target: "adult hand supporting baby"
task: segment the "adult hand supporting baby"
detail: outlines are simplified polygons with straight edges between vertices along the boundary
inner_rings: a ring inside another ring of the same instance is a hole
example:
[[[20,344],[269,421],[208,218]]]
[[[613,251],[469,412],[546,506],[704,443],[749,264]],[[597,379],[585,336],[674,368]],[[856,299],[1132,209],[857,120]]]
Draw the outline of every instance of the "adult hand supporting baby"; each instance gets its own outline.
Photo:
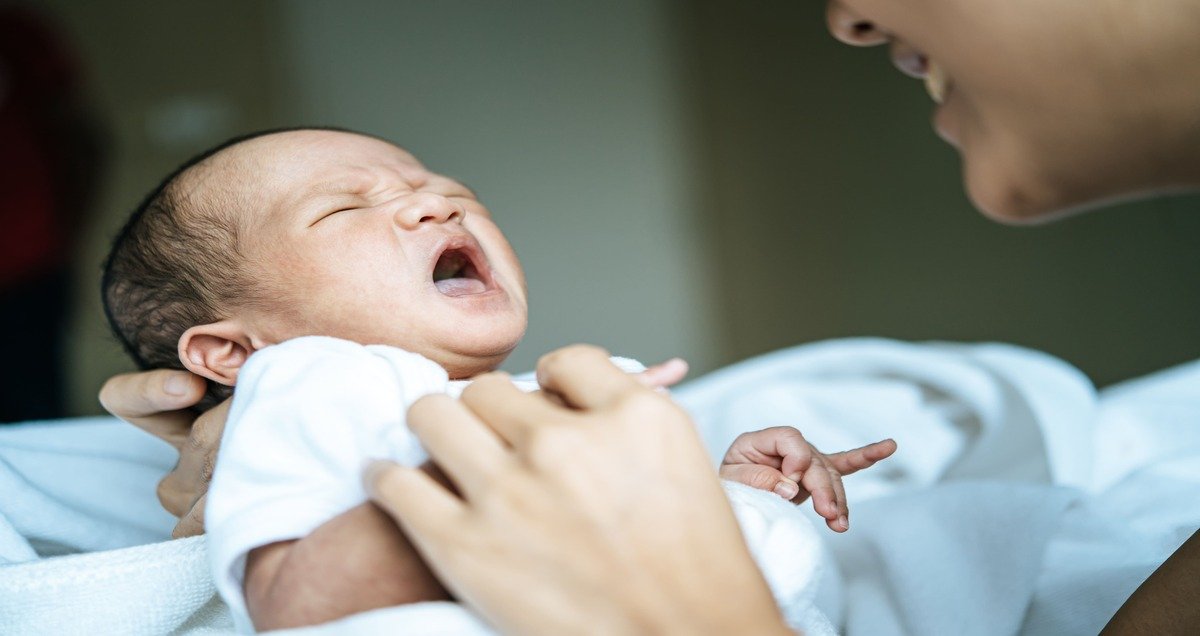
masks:
[[[421,471],[388,463],[375,464],[365,478],[373,499],[398,521],[446,586],[498,628],[507,633],[789,633],[746,546],[708,458],[688,416],[670,400],[614,367],[600,349],[579,346],[557,351],[539,361],[538,378],[544,390],[562,402],[517,390],[502,374],[482,376],[457,401],[442,395],[419,400],[409,412],[409,425],[462,494],[455,495]]]
[[[171,444],[181,455],[176,467],[159,482],[157,493],[160,501],[166,510],[180,518],[172,533],[175,539],[204,533],[203,518],[206,492],[211,479],[221,435],[227,418],[230,400],[225,401],[197,417],[190,409],[203,397],[206,387],[203,379],[185,371],[155,370],[114,376],[107,381],[100,391],[99,399],[104,408],[114,415]]]

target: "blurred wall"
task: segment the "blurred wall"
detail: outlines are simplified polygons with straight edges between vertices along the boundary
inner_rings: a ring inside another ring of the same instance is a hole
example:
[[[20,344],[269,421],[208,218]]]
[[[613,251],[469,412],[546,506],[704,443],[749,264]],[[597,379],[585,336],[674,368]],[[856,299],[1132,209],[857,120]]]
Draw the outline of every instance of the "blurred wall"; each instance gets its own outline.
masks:
[[[626,0],[592,4],[543,0],[514,3],[462,2],[137,2],[52,0],[51,6],[76,37],[92,73],[97,96],[114,127],[114,157],[102,215],[90,229],[78,272],[82,283],[72,351],[73,412],[97,412],[96,391],[107,376],[131,367],[107,332],[97,299],[98,270],[108,242],[130,210],[168,171],[193,154],[238,132],[297,124],[340,125],[387,137],[410,149],[431,168],[462,179],[481,195],[521,256],[531,287],[531,323],[527,338],[505,367],[516,370],[530,369],[540,354],[573,341],[587,341],[648,361],[684,354],[701,370],[714,366],[716,346],[708,316],[713,306],[700,247],[688,136],[682,114],[678,51],[667,3]]]
[[[688,69],[701,151],[709,252],[718,264],[717,292],[723,361],[828,337],[875,335],[912,339],[1008,341],[1044,350],[1075,364],[1104,384],[1200,356],[1200,197],[1191,197],[1125,206],[1037,228],[1009,228],[984,219],[964,198],[956,152],[936,138],[929,123],[933,107],[921,84],[892,69],[885,47],[858,51],[835,42],[825,30],[824,3],[771,0],[743,3],[703,0],[680,7],[687,35]]]
[[[77,307],[69,342],[70,412],[81,414],[101,412],[95,396],[104,378],[133,367],[110,335],[99,302],[99,268],[112,237],[135,206],[167,172],[197,152],[240,131],[271,127],[279,116],[279,94],[273,4],[225,0],[182,2],[45,0],[40,4],[61,22],[79,52],[94,102],[109,132],[108,157],[98,214],[86,226],[77,264]]]
[[[1012,341],[1060,355],[1105,383],[1200,356],[1200,218],[1197,197],[1134,205],[1035,229],[1007,228],[981,218],[963,197],[956,155],[929,130],[931,106],[919,85],[892,70],[884,52],[844,48],[824,33],[822,2],[680,0],[583,2],[399,2],[237,1],[142,2],[43,0],[75,37],[113,141],[101,216],[89,225],[77,270],[81,285],[70,360],[74,413],[97,412],[95,393],[105,377],[130,367],[106,332],[97,297],[98,266],[108,241],[131,208],[168,170],[194,153],[237,132],[298,123],[338,124],[386,136],[409,148],[433,168],[460,178],[479,191],[511,238],[526,265],[532,293],[531,329],[509,368],[527,368],[547,349],[582,339],[649,360],[683,353],[701,370],[771,349],[828,337],[872,334],[917,339]]]

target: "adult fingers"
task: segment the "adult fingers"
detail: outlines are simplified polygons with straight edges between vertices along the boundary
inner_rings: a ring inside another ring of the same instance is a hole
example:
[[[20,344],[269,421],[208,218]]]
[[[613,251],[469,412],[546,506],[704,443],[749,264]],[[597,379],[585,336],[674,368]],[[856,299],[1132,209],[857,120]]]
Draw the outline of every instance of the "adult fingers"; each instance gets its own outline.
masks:
[[[172,538],[176,539],[199,535],[204,533],[204,513],[206,501],[206,495],[202,495],[195,503],[187,514],[183,515],[175,527],[172,532]]]
[[[159,481],[156,493],[162,507],[172,515],[181,518],[187,514],[197,500],[196,490],[190,478],[184,478],[180,472],[177,464],[175,468]]]
[[[389,461],[375,461],[366,468],[363,475],[364,486],[370,498],[404,529],[406,535],[428,555],[429,538],[462,527],[462,519],[466,511],[465,504],[426,472],[418,468],[404,467]],[[430,563],[436,566],[436,559]]]
[[[206,492],[214,471],[220,443],[231,400],[225,401],[199,416],[191,426],[184,442],[177,447],[180,454],[176,467],[161,480],[158,487],[158,497],[164,508],[181,518],[194,508]]]
[[[197,417],[190,428],[187,448],[185,454],[192,452],[204,456],[208,461],[209,466],[204,481],[206,482],[211,478],[212,464],[215,460],[228,416],[232,401],[230,397]]]
[[[548,354],[540,359],[537,366],[537,379],[543,390],[560,395],[564,402],[577,409],[600,409],[612,404],[622,397],[636,391],[645,390],[637,380],[614,365],[608,358],[608,353],[597,347],[586,345],[573,345]]]
[[[740,483],[761,490],[772,492],[789,501],[798,495],[800,488],[797,483],[787,478],[777,469],[767,466],[752,464],[725,464],[720,467],[720,478]]]
[[[195,405],[203,397],[206,387],[203,379],[185,371],[167,370],[155,370],[144,372],[118,375],[110,378],[103,386],[98,397],[103,407],[112,414],[165,440],[179,448],[185,439],[195,415],[182,410]]]
[[[680,358],[673,358],[664,362],[650,367],[634,377],[645,387],[657,389],[664,389],[678,383],[687,375],[689,368],[688,363]]]
[[[512,384],[508,376],[497,372],[478,377],[461,395],[461,403],[503,440],[514,447],[524,447],[533,432],[545,425],[570,419],[575,415],[556,399],[555,394],[546,392],[525,393]]]
[[[869,467],[893,454],[897,448],[896,442],[891,439],[873,443],[863,447],[833,454],[827,455],[830,465],[842,475],[848,475]]]
[[[185,443],[179,448],[180,459],[173,474],[180,483],[179,488],[193,491],[193,502],[206,491],[214,471],[220,443],[231,402],[230,398],[202,414],[193,422]]]
[[[408,412],[407,425],[419,439],[437,465],[461,491],[468,496],[490,482],[509,455],[500,438],[474,415],[466,404],[444,395],[437,394],[425,397],[415,402]]]
[[[418,469],[430,476],[434,481],[445,488],[449,491],[455,494],[459,494],[454,484],[437,465],[431,461],[427,461],[418,466]]]

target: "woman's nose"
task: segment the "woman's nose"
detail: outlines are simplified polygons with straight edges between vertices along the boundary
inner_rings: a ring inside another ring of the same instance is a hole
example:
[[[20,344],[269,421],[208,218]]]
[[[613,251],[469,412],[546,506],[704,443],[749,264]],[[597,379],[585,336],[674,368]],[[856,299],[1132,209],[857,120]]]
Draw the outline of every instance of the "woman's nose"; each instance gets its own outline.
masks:
[[[827,7],[827,17],[828,27],[832,35],[840,41],[848,45],[868,47],[886,43],[890,40],[890,36],[871,21],[861,16],[844,5],[841,0],[831,0]]]
[[[442,224],[452,222],[461,223],[464,212],[461,208],[447,198],[437,194],[417,192],[403,197],[395,213],[395,223],[405,229],[412,230],[419,228],[424,224]]]

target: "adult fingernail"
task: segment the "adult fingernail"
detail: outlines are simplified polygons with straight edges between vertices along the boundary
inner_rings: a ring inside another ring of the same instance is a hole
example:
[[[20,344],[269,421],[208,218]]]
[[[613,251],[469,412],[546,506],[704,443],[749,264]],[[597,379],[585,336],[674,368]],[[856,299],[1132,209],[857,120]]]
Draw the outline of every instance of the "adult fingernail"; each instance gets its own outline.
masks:
[[[189,386],[189,378],[184,373],[173,373],[168,377],[164,383],[164,390],[167,394],[177,396],[182,396],[187,393]]]
[[[843,530],[848,530],[849,526],[848,522],[848,518],[844,515],[839,518],[839,523]]]
[[[797,484],[789,481],[780,481],[774,488],[775,494],[787,500],[790,500],[798,494],[799,488]]]

